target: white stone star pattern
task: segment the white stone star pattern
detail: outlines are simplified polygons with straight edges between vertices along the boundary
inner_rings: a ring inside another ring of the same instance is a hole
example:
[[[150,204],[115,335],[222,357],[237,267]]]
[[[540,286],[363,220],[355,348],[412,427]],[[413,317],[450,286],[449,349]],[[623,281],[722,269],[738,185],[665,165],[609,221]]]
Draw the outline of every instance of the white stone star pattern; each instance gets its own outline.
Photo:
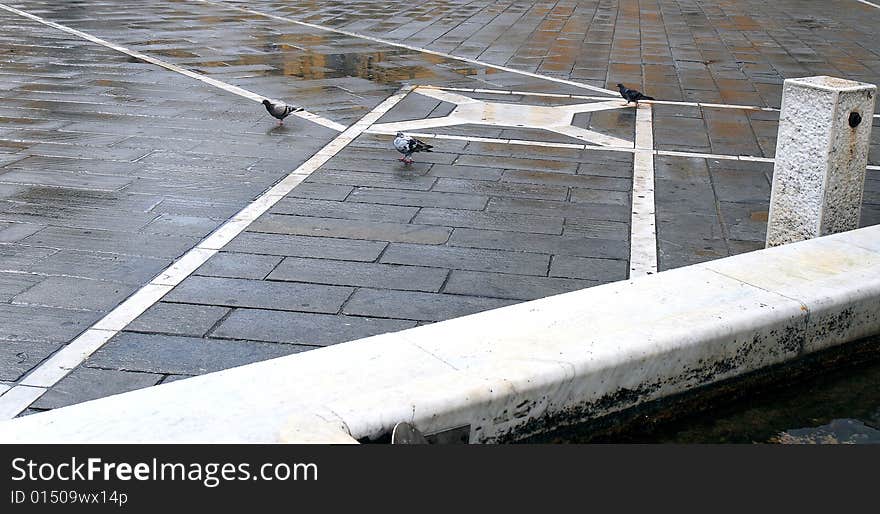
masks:
[[[373,133],[390,134],[431,128],[470,124],[518,128],[541,129],[570,137],[595,145],[612,147],[633,148],[634,142],[571,125],[575,114],[607,110],[628,108],[621,100],[603,101],[570,105],[549,106],[493,102],[473,98],[440,89],[422,86],[415,89],[415,93],[457,105],[448,116],[387,123],[374,124],[369,131]]]

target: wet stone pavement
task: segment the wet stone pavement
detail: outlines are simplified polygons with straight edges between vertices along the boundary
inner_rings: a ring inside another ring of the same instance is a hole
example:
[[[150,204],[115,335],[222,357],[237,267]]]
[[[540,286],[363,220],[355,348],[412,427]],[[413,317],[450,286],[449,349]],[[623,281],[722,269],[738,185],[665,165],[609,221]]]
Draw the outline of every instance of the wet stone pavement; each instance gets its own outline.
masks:
[[[836,9],[821,2],[559,1],[209,2],[182,0],[155,2],[16,2],[5,4],[264,97],[294,100],[324,119],[349,127],[405,86],[437,86],[476,101],[548,107],[587,104],[571,121],[586,137],[524,127],[464,123],[413,129],[435,148],[404,167],[378,125],[448,117],[456,105],[414,90],[341,149],[187,278],[39,397],[24,414],[63,406],[142,387],[628,278],[636,116],[634,108],[591,109],[616,97],[596,90],[624,82],[663,100],[778,107],[783,78],[825,73],[880,84],[880,46],[872,36],[880,11],[854,2],[851,9]],[[327,126],[291,117],[281,128],[251,99],[0,9],[0,393],[7,393],[34,369],[340,134]],[[660,103],[652,107],[654,149],[692,155],[654,155],[657,254],[660,271],[763,248],[773,162],[738,161],[736,155],[773,158],[778,112]],[[880,180],[869,170],[862,224],[880,224]],[[870,164],[880,165],[880,132],[876,118]],[[630,146],[624,151],[581,138],[606,137]],[[480,60],[469,63],[419,49]],[[487,65],[506,66],[556,81]],[[345,34],[293,22],[313,23]]]

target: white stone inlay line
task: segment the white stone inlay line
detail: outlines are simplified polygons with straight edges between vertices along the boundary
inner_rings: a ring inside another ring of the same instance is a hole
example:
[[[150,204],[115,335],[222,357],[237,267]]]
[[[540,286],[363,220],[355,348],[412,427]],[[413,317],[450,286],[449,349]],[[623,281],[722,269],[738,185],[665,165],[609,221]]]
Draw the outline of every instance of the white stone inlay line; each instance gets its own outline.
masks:
[[[22,412],[41,395],[89,357],[126,326],[157,302],[222,248],[311,174],[349,144],[411,91],[412,87],[404,87],[340,134],[322,149],[226,222],[168,267],[84,332],[29,373],[23,380],[0,397],[0,419],[10,419]]]
[[[0,8],[17,15],[30,19],[39,23],[76,36],[89,41],[161,67],[173,72],[195,79],[233,94],[261,103],[266,97],[247,90],[195,72],[128,48],[108,41],[90,34],[53,22],[32,14],[1,3]],[[301,118],[340,132],[346,130],[345,126],[316,114],[306,111],[301,111],[292,114]]]
[[[12,419],[42,395],[46,391],[41,388],[22,386],[17,386],[10,389],[0,397],[0,420]],[[21,405],[26,406],[21,409]]]
[[[856,0],[861,3],[875,8],[880,9],[880,5],[864,0]]]
[[[442,52],[374,37],[349,31],[302,21],[291,18],[263,12],[227,3],[208,0],[192,0],[198,2],[233,9],[255,15],[296,24],[323,31],[331,32],[375,42],[387,45],[469,63],[489,68],[559,83],[603,93],[613,96],[619,96],[619,92],[583,83],[516,69],[500,65],[491,64],[486,62]]]
[[[408,132],[407,134],[417,138],[466,141],[470,142],[544,147],[566,149],[604,151],[635,153],[636,149],[628,147],[601,146],[514,139],[494,138],[421,132]],[[740,155],[713,154],[683,151],[661,150],[641,150],[641,152],[648,152],[654,155],[709,159],[759,162],[774,163],[774,158]],[[383,130],[376,130],[371,128],[364,131],[365,133],[386,135],[390,132]],[[866,170],[880,171],[880,165],[867,165]]]
[[[426,88],[418,87],[413,91],[418,94],[456,105],[450,114],[442,117],[420,119],[378,124],[371,127],[371,133],[392,134],[401,131],[469,124],[544,130],[598,145],[630,148],[634,145],[629,141],[572,125],[574,116],[580,113],[629,108],[622,100],[616,100],[570,105],[549,106],[493,102],[473,98],[456,93],[435,88]]]
[[[656,221],[654,195],[654,162],[652,114],[652,106],[647,104],[640,104],[636,110],[635,144],[633,178],[630,253],[630,279],[656,273],[658,265],[657,256]]]
[[[575,99],[598,100],[608,100],[604,97],[564,94],[539,93],[533,92],[490,89],[475,89],[451,87],[431,86],[419,86],[423,88],[431,88],[449,91],[469,92],[505,95],[534,96],[543,97]],[[780,108],[730,104],[707,103],[699,102],[692,102],[665,100],[644,100],[640,103],[652,104],[675,105],[689,106],[705,108],[716,108],[778,112]]]

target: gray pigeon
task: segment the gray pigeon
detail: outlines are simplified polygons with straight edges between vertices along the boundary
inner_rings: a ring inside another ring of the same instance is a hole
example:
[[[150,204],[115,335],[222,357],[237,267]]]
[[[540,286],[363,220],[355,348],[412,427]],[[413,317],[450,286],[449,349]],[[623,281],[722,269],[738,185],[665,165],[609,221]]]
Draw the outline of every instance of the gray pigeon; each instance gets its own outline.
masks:
[[[279,120],[279,125],[283,125],[283,119],[290,115],[291,113],[303,111],[305,109],[299,106],[286,104],[280,101],[274,103],[265,98],[262,102],[269,114]]]
[[[622,97],[627,100],[627,104],[634,101],[637,105],[640,100],[654,100],[654,97],[647,96],[636,90],[630,89],[626,87],[622,84],[618,83],[617,86]]]
[[[431,152],[432,145],[429,145],[417,139],[407,135],[401,132],[397,132],[393,144],[396,150],[404,155],[400,160],[407,164],[410,164],[414,162],[410,156],[416,152]]]

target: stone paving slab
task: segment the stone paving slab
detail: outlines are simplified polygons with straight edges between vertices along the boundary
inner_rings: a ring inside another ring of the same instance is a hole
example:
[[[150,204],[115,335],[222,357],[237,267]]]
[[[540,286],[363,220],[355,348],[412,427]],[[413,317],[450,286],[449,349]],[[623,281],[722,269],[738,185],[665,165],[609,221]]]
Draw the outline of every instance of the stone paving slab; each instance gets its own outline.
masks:
[[[128,325],[127,330],[136,332],[153,333],[194,337],[203,337],[222,319],[230,312],[230,308],[211,305],[198,305],[161,302],[155,305]]]
[[[626,278],[629,267],[633,153],[461,139],[431,139],[435,152],[416,155],[414,166],[401,165],[387,135],[362,133],[190,276],[54,387],[28,411],[53,408],[127,390]],[[332,129],[296,119],[280,127],[252,101],[0,10],[0,44],[11,51],[0,56],[0,380],[13,383],[337,136]],[[584,0],[576,2],[412,1],[298,3],[256,0],[248,8],[599,87],[623,82],[661,99],[779,107],[782,79],[821,73],[880,83],[880,47],[873,36],[880,11],[857,3],[844,9],[819,1],[667,2]],[[508,96],[484,91],[464,94],[484,101],[551,106],[582,101],[522,93],[601,95],[578,87],[241,12],[223,5],[193,1],[65,4],[33,0],[16,6],[264,96],[295,100],[317,114],[349,126],[406,84],[516,91]],[[655,156],[658,269],[663,270],[761,248],[764,239],[772,164],[708,158]],[[774,153],[778,112],[659,104],[652,106],[654,149],[765,157]],[[430,130],[441,134],[538,140],[547,144],[584,142],[542,130],[467,124]],[[574,126],[633,141],[634,108],[577,114]],[[454,105],[413,92],[381,117],[380,123],[448,116]],[[880,181],[868,175],[862,224],[880,223]],[[880,165],[880,130],[873,131],[870,162]]]
[[[140,372],[197,375],[299,352],[309,348],[292,344],[275,344],[251,341],[210,339],[124,332],[112,340],[94,354],[84,363],[84,367],[92,367]]]
[[[65,406],[155,385],[162,380],[163,374],[110,370],[82,367],[63,378],[50,392],[44,395],[32,404],[32,408],[42,410],[58,408]]]
[[[339,316],[294,312],[252,309],[237,309],[214,330],[211,335],[220,338],[236,338],[246,336],[251,339],[276,343],[293,343],[297,351],[303,351],[319,346],[325,346],[382,333],[401,330],[415,326],[417,322],[398,319],[379,319],[367,317]]]

